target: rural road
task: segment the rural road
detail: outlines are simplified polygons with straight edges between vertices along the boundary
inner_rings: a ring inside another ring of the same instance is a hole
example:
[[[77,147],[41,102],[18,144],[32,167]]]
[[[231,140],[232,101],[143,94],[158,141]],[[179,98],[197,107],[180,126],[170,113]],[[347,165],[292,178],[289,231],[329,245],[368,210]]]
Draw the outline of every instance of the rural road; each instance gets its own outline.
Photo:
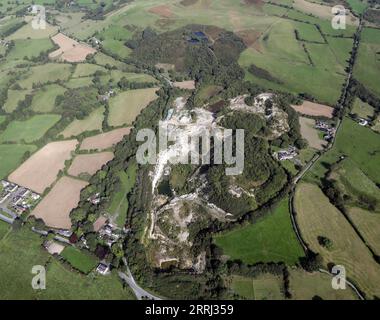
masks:
[[[123,258],[123,261],[126,266],[127,270],[127,273],[119,272],[118,274],[120,278],[128,284],[133,291],[136,296],[138,300],[143,300],[141,299],[146,298],[152,300],[162,300],[162,299],[149,293],[138,285],[133,277],[127,264],[127,262],[125,258]]]

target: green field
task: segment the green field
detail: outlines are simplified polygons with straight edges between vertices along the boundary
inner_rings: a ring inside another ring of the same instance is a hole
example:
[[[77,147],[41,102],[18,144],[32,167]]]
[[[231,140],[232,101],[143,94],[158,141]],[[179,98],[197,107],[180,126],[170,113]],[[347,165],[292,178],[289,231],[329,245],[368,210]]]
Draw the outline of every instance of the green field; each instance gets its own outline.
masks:
[[[81,120],[76,119],[67,126],[60,134],[62,134],[64,138],[68,138],[72,136],[76,136],[86,131],[101,130],[102,130],[102,124],[104,117],[104,107],[100,107],[95,110],[87,117]]]
[[[309,273],[301,269],[290,269],[290,292],[292,295],[292,299],[297,300],[310,300],[317,296],[325,300],[356,300],[357,298],[354,292],[349,287],[345,290],[334,290],[331,285],[331,276],[319,272]]]
[[[30,70],[18,83],[21,87],[27,89],[31,89],[34,84],[44,84],[48,82],[53,82],[59,80],[68,80],[71,73],[71,65],[67,64],[60,63],[50,63],[36,66],[30,68]]]
[[[378,79],[378,76],[380,72],[380,30],[371,28],[364,28],[362,32],[361,39],[357,60],[355,64],[354,71],[354,77],[373,93],[380,97],[380,83]]]
[[[339,163],[329,175],[329,179],[335,182],[335,184],[339,191],[347,198],[346,203],[347,204],[354,206],[363,201],[368,205],[372,198],[374,203],[373,208],[374,211],[380,212],[380,190],[375,183],[370,180],[355,164],[355,163],[348,158],[345,159],[345,160]]]
[[[283,285],[281,277],[268,274],[263,274],[255,278],[251,278],[239,276],[233,276],[230,286],[234,293],[239,295],[239,298],[250,300],[284,300]]]
[[[12,121],[8,126],[3,133],[0,134],[0,142],[20,142],[24,141],[28,143],[38,140],[43,137],[43,136],[54,124],[60,120],[61,116],[49,114],[43,115],[36,115],[27,120],[23,121]]]
[[[41,246],[43,239],[38,235],[29,230],[28,225],[16,232],[14,231],[4,237],[5,231],[4,223],[0,220],[0,268],[2,271],[0,275],[0,299],[34,299],[32,300],[52,299],[134,299],[133,295],[128,288],[124,289],[116,273],[109,276],[92,275],[85,276],[76,272],[71,271],[46,252]],[[37,291],[32,289],[31,282],[34,275],[31,272],[33,265],[47,265],[46,290]]]
[[[370,297],[380,294],[380,289],[378,285],[380,278],[380,266],[374,259],[371,253],[341,212],[331,204],[329,200],[318,186],[307,183],[302,183],[297,186],[295,197],[295,209],[297,222],[303,238],[306,243],[313,252],[320,253],[323,259],[325,269],[328,263],[340,264],[345,266],[347,277],[353,281],[358,287]],[[331,247],[327,248],[321,245],[317,239],[322,236],[328,238],[331,242]]]
[[[4,178],[14,170],[16,169],[22,160],[25,153],[28,152],[33,152],[36,150],[36,146],[32,145],[8,144],[0,144],[0,164],[1,162],[0,171],[0,179]]]
[[[32,105],[32,109],[36,112],[44,113],[53,111],[53,110],[55,106],[55,100],[58,95],[63,95],[66,90],[66,89],[59,85],[53,84],[52,85],[48,85],[43,87],[37,91],[33,98]]]
[[[347,212],[348,216],[360,233],[364,239],[367,245],[373,250],[376,255],[380,256],[380,234],[378,231],[380,227],[380,214],[371,212],[360,208],[353,207],[348,209]]]
[[[157,98],[156,92],[158,88],[149,88],[147,89],[130,90],[128,91],[122,92],[115,97],[111,98],[109,103],[110,105],[109,125],[114,126],[119,126],[127,124],[132,124],[133,122],[140,113],[149,103]]]
[[[31,58],[38,57],[40,53],[45,52],[53,48],[54,48],[53,44],[50,39],[24,39],[22,40],[16,40],[15,45],[11,50],[7,56],[7,60],[14,60],[23,59],[24,57]]]
[[[64,249],[60,255],[69,263],[76,269],[86,274],[87,274],[93,270],[96,266],[98,262],[95,256],[93,256],[71,246],[69,246]]]
[[[367,103],[363,102],[360,98],[356,98],[354,101],[353,107],[351,111],[351,113],[356,114],[360,117],[366,119],[373,117],[375,109]]]
[[[4,116],[0,115],[0,125],[6,120],[6,116]]]
[[[309,181],[320,183],[320,179],[326,174],[330,165],[337,162],[340,156],[345,155],[349,157],[373,182],[380,183],[380,176],[378,173],[378,166],[380,159],[380,142],[379,135],[370,129],[361,126],[352,120],[347,118],[345,118],[340,129],[339,129],[334,147],[320,158],[320,159],[313,167],[305,177]]]
[[[53,35],[57,33],[58,28],[49,24],[46,24],[46,28],[44,29],[34,29],[31,24],[32,23],[28,23],[28,24],[22,27],[8,37],[7,38],[8,40],[25,39],[39,39],[48,38]]]
[[[94,83],[92,82],[93,78],[91,77],[82,77],[80,78],[72,78],[64,84],[66,88],[73,89],[83,87],[91,86]]]
[[[300,42],[296,40],[294,33],[295,28],[292,22],[288,21],[280,21],[274,24],[264,37],[261,38],[258,45],[246,49],[241,55],[239,63],[246,71],[246,79],[263,86],[269,88],[289,91],[293,93],[298,93],[307,92],[316,98],[320,101],[331,105],[335,104],[340,95],[341,87],[345,77],[345,73],[344,69],[346,65],[345,58],[349,57],[349,46],[350,40],[345,39],[336,43],[334,38],[329,38],[329,44],[324,44],[304,43],[310,57],[310,61]],[[277,81],[271,81],[253,74],[248,71],[249,66],[253,64],[269,72]],[[302,28],[298,27],[297,30],[301,30],[300,34],[316,41],[317,34],[308,24],[301,24]],[[306,29],[303,25],[308,26]]]
[[[3,107],[3,110],[8,113],[10,113],[14,111],[17,107],[19,102],[24,100],[26,95],[31,93],[30,92],[32,91],[28,90],[8,90],[8,95],[7,100]]]
[[[354,13],[358,14],[362,14],[367,9],[368,5],[367,0],[347,0],[347,1]]]
[[[111,57],[100,52],[94,56],[94,57],[97,64],[104,66],[108,65],[113,66],[119,69],[119,70],[122,69],[126,68],[126,64],[123,63]]]
[[[96,72],[99,71],[106,72],[108,71],[104,68],[100,66],[92,64],[86,63],[82,64],[79,64],[77,65],[72,77],[75,78],[91,76]]]
[[[223,253],[227,255],[232,259],[239,259],[248,264],[253,264],[261,262],[284,262],[290,266],[298,262],[298,259],[304,255],[303,251],[292,228],[288,206],[288,197],[280,202],[277,208],[272,212],[257,222],[214,237],[214,243],[223,249]]]
[[[137,171],[137,163],[132,163],[124,173],[124,171],[120,172],[119,176],[121,184],[118,192],[114,194],[112,198],[109,206],[107,210],[110,214],[116,217],[116,222],[119,227],[123,227],[126,221],[126,218],[129,205],[128,201],[126,197],[131,191],[135,183]]]

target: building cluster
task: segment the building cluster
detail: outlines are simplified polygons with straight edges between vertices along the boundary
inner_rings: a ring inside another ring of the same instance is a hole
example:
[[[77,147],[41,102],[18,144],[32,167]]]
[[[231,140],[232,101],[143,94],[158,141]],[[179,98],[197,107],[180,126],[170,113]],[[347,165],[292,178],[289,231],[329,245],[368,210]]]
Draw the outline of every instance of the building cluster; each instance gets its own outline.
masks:
[[[88,201],[92,204],[94,205],[98,205],[101,201],[100,193],[97,193],[93,195],[86,200]]]
[[[111,97],[115,95],[114,89],[113,91],[112,89],[110,90],[104,94],[103,95],[99,95],[99,100],[103,102],[104,102],[108,101]]]
[[[98,232],[100,238],[104,240],[106,244],[110,247],[116,242],[117,242],[120,237],[119,230],[120,229],[110,223],[106,223]]]
[[[326,141],[331,141],[333,138],[336,132],[336,128],[333,127],[329,124],[323,121],[317,120],[316,123],[315,128],[323,132],[324,134],[324,136],[323,136]]]
[[[0,180],[0,206],[9,210],[19,215],[28,210],[31,210],[37,203],[40,200],[41,196],[34,192],[29,189],[19,186],[18,185],[5,180]]]
[[[297,149],[293,146],[289,146],[288,149],[282,150],[279,151],[274,153],[274,157],[279,161],[290,160],[294,158],[298,155]]]

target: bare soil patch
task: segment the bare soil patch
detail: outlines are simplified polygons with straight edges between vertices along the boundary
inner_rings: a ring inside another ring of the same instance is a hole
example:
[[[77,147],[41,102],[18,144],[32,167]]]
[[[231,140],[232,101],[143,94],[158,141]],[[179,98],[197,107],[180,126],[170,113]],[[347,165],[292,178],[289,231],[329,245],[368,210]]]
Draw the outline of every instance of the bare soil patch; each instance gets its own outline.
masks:
[[[87,55],[96,53],[96,50],[86,44],[77,42],[77,41],[72,39],[61,33],[58,34],[51,38],[53,42],[59,46],[59,49],[49,54],[49,58],[54,59],[59,59],[64,61],[73,62],[80,62],[86,59]]]
[[[74,151],[78,142],[77,140],[65,141],[53,142],[48,144],[33,155],[9,176],[9,180],[17,184],[28,188],[38,193],[43,193],[45,189],[51,185],[55,181],[60,170],[63,170],[65,166],[65,161],[71,159],[71,152]]]
[[[328,118],[332,118],[333,116],[334,108],[330,107],[329,106],[311,102],[309,101],[304,101],[302,105],[292,105],[292,108],[298,112],[302,114],[303,114],[311,116],[320,116]]]
[[[194,90],[195,88],[195,82],[194,80],[190,80],[188,81],[176,82],[175,81],[173,85],[178,88],[183,89]]]
[[[158,5],[160,6],[153,7],[148,10],[149,12],[157,15],[164,18],[170,18],[173,16],[173,12],[172,12],[170,7],[167,5]]]
[[[80,149],[83,150],[90,150],[94,149],[103,150],[111,147],[121,141],[126,134],[127,136],[130,132],[131,127],[126,127],[128,128],[122,128],[116,129],[106,133],[101,134],[91,137],[84,139],[81,145]]]
[[[316,120],[303,117],[299,118],[300,125],[300,129],[302,137],[308,141],[310,147],[314,148],[318,150],[322,150],[326,145],[326,141],[322,140],[318,135],[318,131],[315,127],[315,121]]]
[[[104,153],[89,154],[85,154],[76,156],[73,162],[68,171],[69,174],[73,176],[78,176],[83,173],[87,173],[88,174],[93,175],[102,168],[102,166],[110,161],[114,158],[114,154],[111,152],[102,152]]]
[[[80,198],[80,193],[83,188],[87,186],[88,183],[83,181],[67,177],[62,177],[56,184],[46,197],[43,199],[31,214],[37,218],[41,218],[45,223],[47,225],[54,228],[69,229],[71,228],[70,212],[78,205]]]

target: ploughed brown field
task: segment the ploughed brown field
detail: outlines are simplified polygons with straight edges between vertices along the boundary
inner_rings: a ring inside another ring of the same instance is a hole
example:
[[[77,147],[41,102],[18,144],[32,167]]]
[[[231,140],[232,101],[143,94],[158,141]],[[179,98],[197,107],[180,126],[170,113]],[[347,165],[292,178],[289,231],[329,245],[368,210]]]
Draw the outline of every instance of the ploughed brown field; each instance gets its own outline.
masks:
[[[37,218],[41,218],[47,226],[54,228],[70,229],[71,227],[70,212],[78,205],[80,198],[80,193],[83,188],[87,186],[87,182],[67,177],[62,177],[55,185],[45,198],[40,202],[31,214]]]
[[[131,128],[127,127],[128,128],[121,128],[117,129],[104,133],[91,137],[84,139],[81,145],[80,149],[83,150],[96,150],[94,149],[103,150],[109,148],[116,144],[122,140],[124,136],[129,134]]]
[[[305,101],[300,105],[292,105],[292,108],[298,112],[305,115],[314,116],[322,116],[328,118],[332,118],[333,114],[334,108],[330,107],[329,106],[311,102],[309,101]]]
[[[111,152],[105,152],[101,153],[89,154],[80,155],[76,156],[73,162],[68,171],[69,174],[73,176],[78,176],[81,174],[85,173],[93,175],[102,168],[102,166],[110,161],[114,158],[114,154]]]
[[[55,181],[60,170],[63,170],[65,166],[65,161],[71,159],[71,152],[74,151],[78,143],[77,139],[65,141],[53,142],[48,144],[34,154],[9,176],[9,181],[28,188],[38,193],[43,193],[45,189],[51,185]]]
[[[80,62],[86,59],[87,55],[96,53],[95,49],[85,44],[77,42],[77,41],[70,38],[61,33],[59,33],[51,38],[54,43],[57,44],[60,48],[53,52],[49,54],[49,58],[54,59],[58,59],[69,62]]]

